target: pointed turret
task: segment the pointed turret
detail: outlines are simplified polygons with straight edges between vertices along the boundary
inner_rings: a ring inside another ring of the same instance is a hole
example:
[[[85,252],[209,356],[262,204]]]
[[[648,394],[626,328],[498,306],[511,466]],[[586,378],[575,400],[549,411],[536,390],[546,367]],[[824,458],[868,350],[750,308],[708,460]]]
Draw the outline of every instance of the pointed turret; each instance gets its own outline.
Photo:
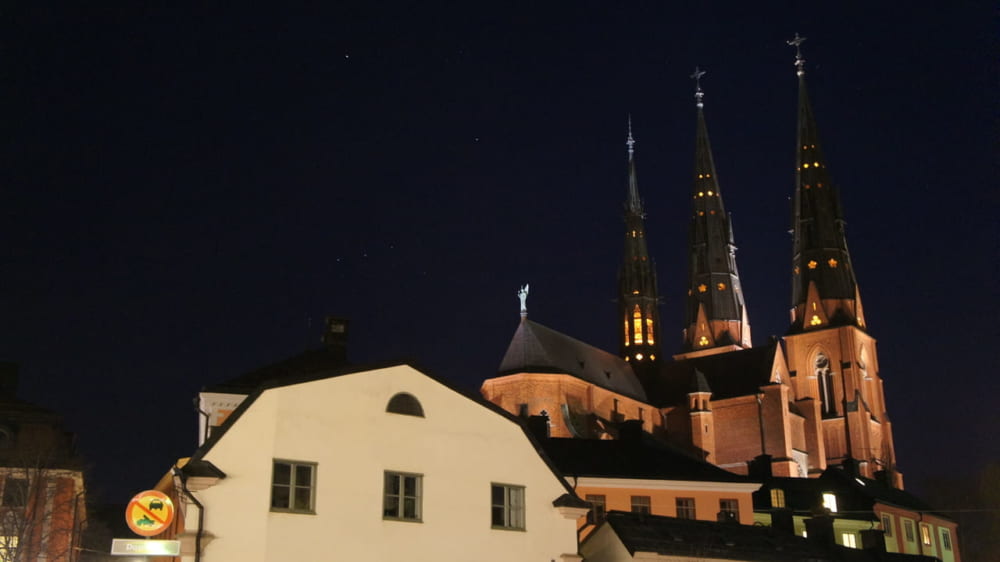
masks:
[[[805,82],[805,61],[801,54],[800,44],[806,39],[797,35],[789,44],[796,47],[796,66],[799,84],[796,178],[793,206],[793,241],[791,333],[830,326],[851,325],[865,327],[857,284],[846,241],[845,224],[838,191],[832,184],[821,146]]]
[[[704,116],[704,94],[700,86],[700,79],[706,73],[696,68],[692,78],[696,79],[697,120],[693,199],[690,233],[688,289],[685,310],[685,325],[682,352],[676,358],[681,358],[751,347],[750,328],[735,258],[736,251],[730,218],[725,211]]]
[[[635,141],[632,135],[631,122],[629,117],[627,142],[627,161],[628,187],[624,216],[626,227],[623,263],[618,276],[619,288],[619,324],[622,328],[620,350],[622,357],[631,362],[637,374],[647,370],[644,366],[650,366],[658,359],[660,348],[660,328],[658,308],[659,303],[655,270],[647,249],[644,224],[645,215],[639,195],[635,159]]]

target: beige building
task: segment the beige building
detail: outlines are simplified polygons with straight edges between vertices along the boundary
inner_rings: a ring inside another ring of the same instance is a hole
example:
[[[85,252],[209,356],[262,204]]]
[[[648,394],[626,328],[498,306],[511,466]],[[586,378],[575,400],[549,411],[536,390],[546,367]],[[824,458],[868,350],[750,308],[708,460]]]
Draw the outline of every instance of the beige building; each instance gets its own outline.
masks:
[[[369,370],[319,373],[304,379],[266,383],[247,397],[177,473],[175,489],[186,526],[179,530],[185,561],[194,560],[198,548],[201,561],[374,560],[537,560],[578,561],[576,523],[587,508],[538,453],[536,443],[517,419],[496,408],[463,395],[410,366],[399,364]]]

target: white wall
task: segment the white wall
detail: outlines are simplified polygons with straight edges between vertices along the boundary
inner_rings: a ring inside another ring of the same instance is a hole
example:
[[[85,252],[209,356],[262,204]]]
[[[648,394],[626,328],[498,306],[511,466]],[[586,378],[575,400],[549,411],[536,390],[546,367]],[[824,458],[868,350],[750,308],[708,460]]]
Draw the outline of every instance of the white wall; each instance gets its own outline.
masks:
[[[551,502],[566,491],[541,459],[518,425],[445,387],[408,366],[398,366],[264,391],[205,457],[228,475],[214,487],[196,493],[205,506],[205,530],[216,537],[205,549],[204,561],[270,561],[338,559],[363,560],[559,560],[561,554],[576,552],[576,520],[561,517]],[[272,462],[273,458],[317,462],[316,515],[276,513],[269,511]],[[422,524],[382,519],[383,472],[387,470],[423,474]],[[490,518],[490,482],[525,485],[526,531],[493,530]],[[387,401],[397,392],[407,392],[420,399],[426,418],[385,413]]]

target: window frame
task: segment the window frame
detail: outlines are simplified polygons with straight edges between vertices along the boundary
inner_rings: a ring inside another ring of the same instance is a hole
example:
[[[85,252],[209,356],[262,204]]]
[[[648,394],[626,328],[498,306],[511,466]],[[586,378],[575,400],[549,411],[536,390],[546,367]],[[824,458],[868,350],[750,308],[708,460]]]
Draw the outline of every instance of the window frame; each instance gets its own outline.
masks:
[[[786,508],[786,501],[784,491],[782,488],[772,488],[770,491],[770,499],[772,508]]]
[[[677,497],[675,500],[675,514],[678,519],[697,520],[696,502],[695,498],[687,497]]]
[[[276,458],[272,460],[270,511],[278,513],[316,514],[316,492],[318,463],[314,462]],[[275,490],[278,486],[288,488],[287,507],[275,506]],[[303,508],[296,507],[296,490],[304,488],[309,489],[308,508]],[[289,482],[285,484],[274,481],[277,474],[276,467],[280,464],[289,466]],[[297,475],[299,467],[308,467],[310,471],[310,480],[308,486],[302,486],[297,481]]]
[[[631,513],[647,514],[651,514],[651,496],[637,496],[633,495],[630,502],[631,506]]]
[[[526,530],[526,511],[525,507],[526,487],[520,485],[492,482],[490,487],[491,529],[502,530],[522,531]],[[497,489],[502,489],[503,497],[502,503],[498,504],[494,499],[494,494]],[[497,509],[501,509],[503,523],[497,524]]]
[[[735,498],[719,498],[719,511],[732,514],[735,521],[739,522],[740,512],[739,500]],[[726,505],[734,507],[734,508],[727,507]]]
[[[587,523],[597,525],[603,523],[606,519],[606,515],[607,511],[606,506],[606,495],[602,494],[586,494],[584,499],[590,504],[590,509],[587,514]]]
[[[904,536],[906,542],[916,543],[916,536],[914,528],[914,520],[903,518]]]
[[[383,474],[383,501],[382,512],[384,520],[422,523],[423,475],[418,473],[413,473],[389,470],[385,470]],[[390,494],[388,487],[390,477],[398,478],[398,493]],[[388,502],[391,496],[396,500],[396,515],[387,514]],[[414,516],[406,516],[406,499],[412,499],[414,504]],[[412,478],[414,482],[414,495],[406,495],[406,479]]]
[[[944,550],[952,551],[953,550],[950,530],[946,528],[940,528],[940,538],[943,551]]]
[[[883,513],[881,516],[881,520],[884,533],[886,537],[893,537],[893,530],[892,517],[888,514]]]
[[[933,533],[930,525],[924,523],[920,523],[920,541],[923,546],[934,546],[933,537]]]

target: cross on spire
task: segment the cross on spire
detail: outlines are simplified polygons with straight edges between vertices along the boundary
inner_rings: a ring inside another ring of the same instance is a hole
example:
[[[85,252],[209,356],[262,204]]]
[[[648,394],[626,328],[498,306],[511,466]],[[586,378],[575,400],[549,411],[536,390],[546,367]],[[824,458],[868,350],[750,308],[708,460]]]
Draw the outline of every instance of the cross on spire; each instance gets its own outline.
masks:
[[[695,80],[696,86],[695,99],[696,97],[696,105],[699,109],[703,107],[703,100],[704,94],[701,88],[700,83],[700,78],[707,73],[696,66],[694,73],[689,77]]]
[[[787,45],[796,47],[796,54],[795,65],[797,69],[797,75],[801,77],[805,74],[804,68],[805,60],[801,53],[801,44],[808,38],[804,37],[800,37],[796,31],[794,38],[786,41]]]

